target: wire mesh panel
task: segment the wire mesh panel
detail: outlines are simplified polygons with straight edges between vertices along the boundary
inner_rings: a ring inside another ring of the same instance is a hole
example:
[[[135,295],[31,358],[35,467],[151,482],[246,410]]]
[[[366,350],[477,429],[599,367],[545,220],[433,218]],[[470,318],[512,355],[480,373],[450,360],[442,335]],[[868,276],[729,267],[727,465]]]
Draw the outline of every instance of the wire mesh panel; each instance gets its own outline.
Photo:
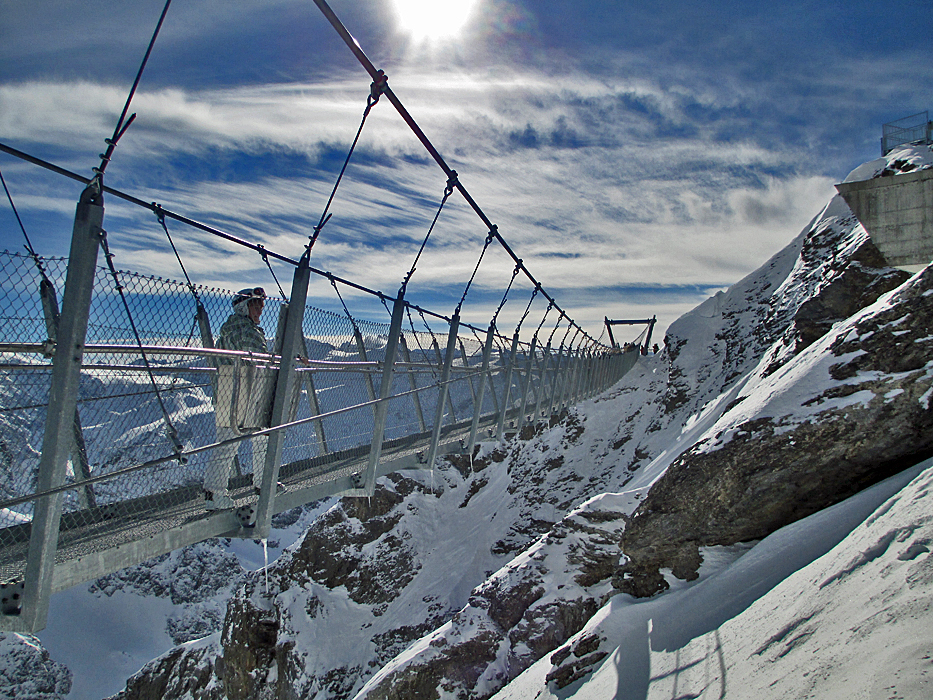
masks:
[[[234,292],[126,272],[116,275],[101,266],[96,275],[73,427],[74,445],[69,458],[57,555],[59,561],[110,548],[202,516],[207,506],[201,491],[228,488],[238,504],[255,494],[268,440],[251,434],[267,427],[278,372],[277,339],[286,300],[267,299],[258,321],[265,335],[264,348],[238,352],[213,349],[221,328],[234,314]],[[409,311],[393,371],[382,449],[383,459],[426,449],[439,414],[442,440],[466,440],[475,411],[479,410],[486,430],[494,429],[501,409],[514,421],[523,403],[533,415],[540,396],[547,412],[559,381],[580,381],[583,362],[550,363],[545,377],[545,350],[521,344],[514,358],[508,340],[497,336],[490,352],[488,375],[482,375],[484,340],[475,330],[463,326],[452,346],[450,377],[443,390],[441,382],[450,326],[440,320],[416,329]],[[0,582],[23,576],[49,399],[56,312],[63,290],[68,261],[4,253],[0,255],[0,291],[5,306],[0,351]],[[373,440],[375,400],[381,392],[390,327],[306,306],[302,321],[304,353],[296,367],[298,388],[286,416],[280,475],[287,489],[357,471],[364,466]]]

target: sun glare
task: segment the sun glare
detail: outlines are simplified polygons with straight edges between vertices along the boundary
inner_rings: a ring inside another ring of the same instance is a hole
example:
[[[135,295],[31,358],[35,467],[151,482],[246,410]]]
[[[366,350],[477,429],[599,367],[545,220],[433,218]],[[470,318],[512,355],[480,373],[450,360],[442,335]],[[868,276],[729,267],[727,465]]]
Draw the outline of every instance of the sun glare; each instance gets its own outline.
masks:
[[[419,41],[457,36],[463,30],[470,18],[476,4],[476,0],[393,0],[401,28],[405,32],[410,34],[414,40]]]

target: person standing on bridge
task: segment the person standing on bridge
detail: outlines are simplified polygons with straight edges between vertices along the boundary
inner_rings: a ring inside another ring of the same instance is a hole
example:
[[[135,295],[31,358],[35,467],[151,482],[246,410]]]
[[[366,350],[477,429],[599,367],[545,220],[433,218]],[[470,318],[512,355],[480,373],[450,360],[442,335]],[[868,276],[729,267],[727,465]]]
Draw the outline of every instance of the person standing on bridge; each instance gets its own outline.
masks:
[[[257,396],[261,391],[243,381],[245,375],[242,370],[257,368],[222,357],[218,362],[219,376],[215,393],[215,415],[217,441],[222,442],[243,434],[244,429],[241,420],[250,417],[239,415],[244,405],[256,406]],[[268,351],[264,329],[258,324],[267,297],[262,287],[241,289],[232,300],[233,312],[221,328],[216,344],[216,348],[266,355]],[[228,493],[229,476],[241,444],[237,442],[217,448],[206,469],[204,483],[206,505],[209,510],[230,509],[236,505]],[[258,491],[261,482],[268,442],[268,436],[257,436],[246,442],[252,442],[252,471],[254,488]],[[260,412],[265,408],[259,404]]]

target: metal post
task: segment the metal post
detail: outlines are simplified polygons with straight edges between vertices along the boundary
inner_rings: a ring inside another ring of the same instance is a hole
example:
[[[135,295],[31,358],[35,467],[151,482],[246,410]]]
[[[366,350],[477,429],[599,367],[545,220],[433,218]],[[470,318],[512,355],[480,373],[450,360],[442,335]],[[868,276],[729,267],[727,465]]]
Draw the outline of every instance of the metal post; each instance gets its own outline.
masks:
[[[367,467],[364,473],[363,488],[366,495],[371,496],[375,491],[376,471],[381,453],[393,381],[395,360],[399,343],[405,305],[404,298],[404,288],[401,288],[393,307],[389,334],[386,346],[382,371],[379,401],[375,408],[373,434]]]
[[[316,389],[312,372],[302,372],[306,382],[310,408],[314,415],[321,415],[321,410],[319,400],[316,393]],[[323,420],[313,421],[316,434],[322,449],[321,454],[327,454],[328,450]],[[306,358],[310,358],[305,337],[302,332],[301,337],[303,351],[302,355]]]
[[[573,369],[571,377],[571,382],[569,390],[568,404],[577,404],[580,394],[580,381],[583,357],[582,340],[573,357]]]
[[[572,383],[575,375],[576,363],[576,355],[573,350],[572,341],[567,350],[567,365],[564,371],[560,394],[558,401],[558,411],[563,410],[563,408],[568,406],[572,403],[569,393],[573,390]]]
[[[306,384],[310,407],[313,415],[321,415],[321,410],[315,386],[312,372],[303,372]],[[313,422],[317,438],[321,446],[321,455],[326,454],[329,450],[327,445],[326,436],[322,419]]]
[[[476,409],[477,394],[475,386],[473,381],[473,377],[468,373],[468,380],[472,399],[474,406],[474,413]],[[460,348],[461,356],[464,368],[469,368],[469,364],[466,351],[463,342],[458,337],[458,344]]]
[[[364,363],[369,361],[362,336],[355,322],[353,326],[354,337],[361,359]],[[369,372],[364,372],[364,381],[370,402],[376,400],[376,394],[373,381],[372,376]],[[375,406],[373,406],[373,413],[375,418]]]
[[[420,394],[415,391],[418,389],[415,372],[410,367],[407,373],[411,389],[416,392],[412,394],[412,398],[416,414],[419,424],[420,432],[426,432],[426,425],[420,398]],[[403,361],[410,365],[412,363],[409,349],[406,342],[403,334],[399,334],[399,345],[402,355]]]
[[[68,456],[74,441],[74,424],[83,355],[88,323],[104,209],[98,181],[94,180],[83,192],[76,209],[56,351],[54,356],[46,423],[36,489],[40,492],[61,486],[65,479]],[[36,500],[25,573],[22,619],[25,630],[34,632],[44,628],[47,620],[58,540],[64,493],[60,492]]]
[[[510,355],[505,375],[503,395],[496,431],[497,441],[501,442],[503,438],[505,421],[510,408],[510,397],[513,371],[516,363],[519,340],[519,334],[517,330],[513,337]]]
[[[432,345],[438,362],[438,366],[442,366],[444,363],[444,359],[441,355],[437,341],[432,335]],[[452,422],[456,422],[456,413],[454,409],[453,401],[448,391],[447,395],[448,405],[452,418]]]
[[[496,392],[495,383],[495,376],[500,370],[491,370],[485,375],[488,379],[490,395],[493,405],[493,412],[494,420],[497,421],[499,412],[499,404]],[[499,354],[501,363],[502,352],[500,348]],[[490,366],[491,364],[491,352],[490,350]]]
[[[528,357],[526,361],[525,374],[525,382],[520,411],[518,418],[517,425],[518,431],[524,426],[528,400],[528,394],[531,389],[532,375],[532,368],[535,357],[537,341],[537,336],[533,336]]]
[[[310,274],[310,251],[306,251],[299,261],[294,274],[291,296],[286,313],[282,335],[281,355],[272,406],[270,428],[287,423],[299,380],[295,368],[297,356],[304,354],[303,322]],[[255,536],[260,539],[267,537],[270,531],[278,480],[278,476],[285,435],[285,430],[278,430],[269,435],[256,515]]]
[[[609,358],[606,353],[601,353],[599,357],[599,371],[597,377],[597,383],[596,394],[601,393],[607,386],[609,363]]]
[[[556,402],[559,400],[558,390],[561,383],[561,367],[564,350],[563,345],[561,345],[556,359],[552,382],[552,389],[549,401],[547,415],[548,421],[554,415]]]
[[[539,390],[536,397],[535,413],[533,423],[537,423],[542,418],[542,404],[545,396],[548,376],[548,370],[551,346],[549,341],[544,351],[541,373],[541,378],[539,384]]]
[[[488,329],[483,351],[479,390],[474,405],[474,413],[471,427],[467,453],[472,456],[474,449],[478,427],[482,411],[482,407],[485,394],[486,383],[486,378],[489,371],[491,353],[495,332],[495,326],[493,322]]]
[[[444,407],[448,392],[452,363],[455,350],[459,325],[459,314],[455,313],[451,319],[450,328],[442,372],[434,424],[427,462],[429,468],[433,468],[433,464],[437,454],[441,431],[443,423]]]
[[[54,343],[57,339],[60,320],[60,314],[55,289],[51,282],[45,276],[40,283],[40,293],[48,334],[49,341]],[[90,478],[91,472],[79,413],[76,407],[73,423],[74,443],[71,453],[73,468],[76,464],[81,477],[86,480]],[[96,507],[96,497],[92,485],[85,485],[77,491],[80,506],[85,509]]]

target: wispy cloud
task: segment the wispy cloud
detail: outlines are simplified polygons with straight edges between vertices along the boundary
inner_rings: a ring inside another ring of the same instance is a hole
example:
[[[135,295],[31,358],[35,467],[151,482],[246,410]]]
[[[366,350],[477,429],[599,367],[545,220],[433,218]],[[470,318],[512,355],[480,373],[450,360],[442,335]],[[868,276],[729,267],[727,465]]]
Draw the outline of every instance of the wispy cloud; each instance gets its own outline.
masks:
[[[374,2],[333,4],[388,75],[393,89],[517,254],[566,310],[597,332],[603,316],[658,314],[666,322],[717,289],[738,280],[791,240],[826,201],[850,168],[874,154],[879,122],[933,101],[933,68],[907,45],[886,48],[873,39],[839,32],[834,13],[794,1],[737,13],[716,2],[699,12],[689,3],[669,3],[652,12],[597,3],[565,13],[555,1],[533,6],[514,0],[486,0],[464,44],[417,48],[399,39],[386,4]],[[365,107],[370,81],[323,20],[302,3],[282,0],[259,11],[205,0],[172,11],[132,109],[139,115],[107,169],[108,184],[296,258],[317,224]],[[130,27],[106,53],[100,50],[107,36],[61,2],[62,20],[46,21],[22,6],[10,15],[0,51],[0,140],[88,175],[124,104],[127,86],[150,34],[135,3],[117,3],[111,18]],[[385,291],[398,289],[437,209],[447,179],[385,99],[373,108],[313,255],[317,266]],[[472,270],[488,232],[457,193],[447,203],[412,281],[411,295],[427,303],[455,304]],[[77,187],[3,158],[0,162],[28,225],[40,227],[37,246],[46,254],[65,254]],[[257,254],[172,224],[195,281],[231,287],[268,274]],[[152,215],[110,198],[107,223],[118,255],[149,273],[177,276],[177,264],[162,242],[164,235]],[[514,266],[502,251],[490,250],[473,284],[472,309],[494,310]],[[18,234],[6,211],[0,211],[0,245],[15,247]],[[864,20],[885,14],[875,6],[856,1],[848,11]],[[882,17],[875,26],[892,37],[895,29]],[[502,318],[521,313],[510,301]],[[21,56],[18,74],[6,58]]]

